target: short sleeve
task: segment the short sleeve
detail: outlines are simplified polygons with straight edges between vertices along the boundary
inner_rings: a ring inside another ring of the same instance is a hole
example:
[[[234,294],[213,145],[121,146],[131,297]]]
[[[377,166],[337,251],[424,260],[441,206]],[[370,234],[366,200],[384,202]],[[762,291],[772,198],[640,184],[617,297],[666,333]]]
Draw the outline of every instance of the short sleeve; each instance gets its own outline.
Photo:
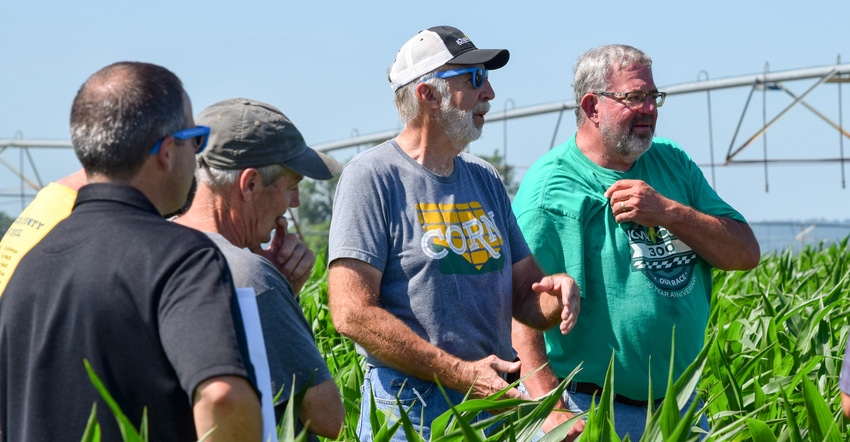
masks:
[[[340,258],[352,258],[366,262],[382,271],[386,268],[388,249],[387,216],[385,212],[388,208],[389,201],[384,198],[384,190],[376,173],[368,167],[364,167],[363,162],[351,161],[343,171],[336,189],[333,206],[333,215],[329,232],[328,263]]]
[[[517,220],[530,249],[532,254],[546,274],[567,273],[575,280],[581,290],[581,296],[585,295],[584,285],[585,279],[582,252],[585,246],[580,223],[573,217],[563,214],[557,214],[545,209],[538,208],[525,211],[517,216]]]
[[[191,398],[198,385],[206,379],[219,376],[240,376],[249,379],[252,385],[256,385],[248,356],[241,315],[237,304],[230,271],[222,254],[214,247],[205,247],[188,254],[165,284],[158,308],[158,318],[161,344],[178,377],[183,388]]]

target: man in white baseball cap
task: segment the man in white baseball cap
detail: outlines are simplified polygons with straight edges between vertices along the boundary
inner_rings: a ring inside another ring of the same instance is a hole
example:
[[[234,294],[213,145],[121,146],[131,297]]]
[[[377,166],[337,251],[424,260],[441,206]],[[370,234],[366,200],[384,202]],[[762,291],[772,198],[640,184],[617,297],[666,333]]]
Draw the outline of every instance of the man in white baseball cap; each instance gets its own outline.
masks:
[[[565,333],[575,324],[579,298],[575,283],[565,274],[544,276],[532,257],[511,210],[510,201],[494,166],[461,150],[480,136],[493,94],[487,71],[503,67],[510,57],[506,49],[478,49],[466,34],[448,25],[423,30],[403,45],[388,73],[400,117],[406,126],[397,137],[356,156],[343,170],[335,196],[329,248],[329,293],[332,318],[338,331],[354,340],[367,361],[359,431],[360,440],[369,441],[379,429],[370,427],[371,394],[376,406],[397,417],[399,401],[413,424],[426,440],[430,437],[432,420],[450,408],[434,381],[446,387],[450,403],[459,404],[468,391],[473,398],[484,398],[510,386],[507,378],[521,369],[511,342],[512,317],[539,330],[557,326]],[[506,398],[523,397],[515,387],[507,391]],[[397,431],[392,440],[405,440],[405,431]]]

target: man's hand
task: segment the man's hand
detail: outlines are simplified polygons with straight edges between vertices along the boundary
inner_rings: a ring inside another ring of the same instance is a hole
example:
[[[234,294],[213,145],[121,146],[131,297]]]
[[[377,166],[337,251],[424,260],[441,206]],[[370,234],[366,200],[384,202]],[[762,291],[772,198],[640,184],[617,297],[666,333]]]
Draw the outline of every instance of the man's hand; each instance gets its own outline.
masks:
[[[580,291],[573,278],[565,274],[553,274],[555,275],[545,276],[538,282],[532,283],[532,289],[539,294],[547,294],[556,298],[561,305],[561,317],[560,330],[562,334],[567,334],[574,326],[577,320],[580,309]]]
[[[293,287],[295,296],[297,296],[309,278],[315,263],[315,255],[295,234],[287,232],[288,222],[284,216],[279,216],[276,220],[276,227],[274,236],[268,249],[251,250],[266,258],[273,263]]]
[[[462,378],[461,383],[467,385],[466,388],[454,388],[460,391],[466,391],[471,387],[470,397],[477,398],[485,398],[494,394],[504,389],[509,385],[505,380],[501,373],[514,373],[519,371],[521,367],[521,361],[510,362],[500,359],[494,355],[492,355],[479,360],[467,362],[465,367],[462,370]],[[527,398],[514,387],[503,394],[503,398]]]
[[[649,227],[667,225],[667,218],[672,207],[679,204],[663,196],[642,180],[619,180],[606,190],[604,196],[609,199],[615,219],[618,223],[633,222]]]

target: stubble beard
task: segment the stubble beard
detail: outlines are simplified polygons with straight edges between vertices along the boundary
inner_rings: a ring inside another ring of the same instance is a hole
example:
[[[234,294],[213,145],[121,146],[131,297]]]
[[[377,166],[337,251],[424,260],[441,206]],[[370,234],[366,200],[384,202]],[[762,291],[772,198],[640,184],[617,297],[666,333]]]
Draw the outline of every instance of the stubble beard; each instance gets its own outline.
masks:
[[[636,161],[639,157],[649,149],[654,135],[654,129],[646,133],[634,133],[632,129],[635,123],[641,121],[638,119],[632,121],[628,127],[620,127],[607,121],[600,125],[600,129],[605,145],[614,150],[628,160],[632,162]]]

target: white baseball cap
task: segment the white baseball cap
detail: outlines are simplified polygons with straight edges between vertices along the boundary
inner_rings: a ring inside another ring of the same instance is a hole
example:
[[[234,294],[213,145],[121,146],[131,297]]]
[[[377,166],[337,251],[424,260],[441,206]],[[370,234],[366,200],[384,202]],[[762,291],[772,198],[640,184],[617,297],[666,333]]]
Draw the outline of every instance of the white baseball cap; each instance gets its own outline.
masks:
[[[486,69],[493,70],[503,67],[509,61],[509,51],[505,49],[478,49],[466,35],[456,28],[449,26],[436,26],[420,32],[405,43],[399,51],[391,67],[389,75],[391,87],[394,91],[427,73],[447,63],[462,65],[472,65],[483,64]]]

